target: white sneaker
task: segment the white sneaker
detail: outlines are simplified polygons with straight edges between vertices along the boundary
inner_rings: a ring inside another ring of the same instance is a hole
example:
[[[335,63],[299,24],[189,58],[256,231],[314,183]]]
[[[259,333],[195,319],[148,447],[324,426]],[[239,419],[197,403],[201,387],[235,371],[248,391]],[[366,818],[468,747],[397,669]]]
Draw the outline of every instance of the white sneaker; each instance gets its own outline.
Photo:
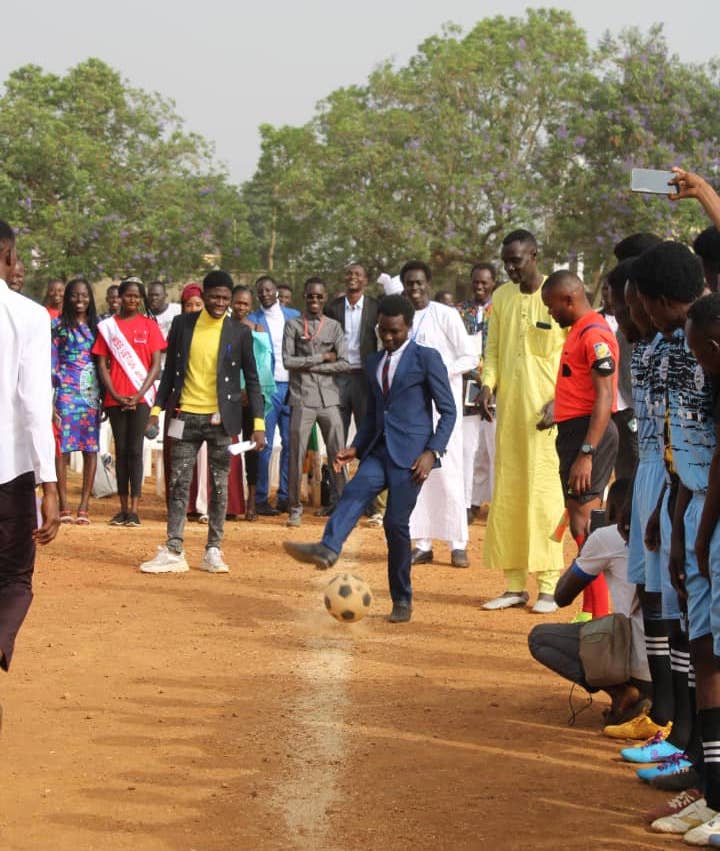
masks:
[[[184,552],[177,554],[171,551],[165,546],[159,546],[157,555],[152,560],[142,563],[139,569],[141,572],[154,574],[165,573],[179,573],[186,572],[190,569],[185,558]]]
[[[673,815],[666,816],[652,821],[651,830],[656,832],[672,834],[685,834],[689,831],[707,822],[713,818],[716,812],[708,808],[704,798],[700,798]]]
[[[541,593],[531,609],[531,613],[542,614],[550,614],[557,611],[558,607],[553,598],[552,595]]]
[[[685,833],[683,837],[684,842],[691,845],[702,846],[710,845],[709,840],[711,836],[720,834],[720,813],[716,813],[709,820]]]
[[[223,555],[220,549],[216,547],[210,547],[206,549],[199,569],[212,573],[229,573],[229,567],[223,560]]]
[[[381,528],[383,525],[384,515],[378,512],[373,514],[368,518],[366,522],[366,526],[369,527]]]
[[[528,601],[529,597],[527,591],[519,592],[513,592],[507,591],[498,597],[485,603],[480,607],[484,610],[499,610],[514,607],[524,607]]]

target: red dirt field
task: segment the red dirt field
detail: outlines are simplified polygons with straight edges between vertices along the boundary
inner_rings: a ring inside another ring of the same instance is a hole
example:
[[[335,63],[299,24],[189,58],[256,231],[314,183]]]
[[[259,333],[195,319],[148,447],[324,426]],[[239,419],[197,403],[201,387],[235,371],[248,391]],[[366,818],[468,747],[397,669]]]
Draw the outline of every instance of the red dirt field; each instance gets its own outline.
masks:
[[[280,546],[283,539],[318,540],[323,522],[308,516],[300,529],[286,530],[283,518],[228,522],[224,550],[231,574],[216,577],[196,570],[184,575],[144,576],[136,568],[164,540],[163,505],[149,494],[142,503],[142,529],[114,529],[105,523],[117,506],[114,500],[91,503],[91,527],[62,527],[55,542],[39,554],[33,607],[21,633],[11,673],[0,678],[0,698],[5,714],[2,734],[0,844],[2,851],[217,851],[280,849],[351,851],[358,849],[651,849],[668,847],[673,841],[647,832],[639,816],[667,796],[640,783],[618,757],[619,745],[600,735],[602,697],[567,727],[569,685],[539,667],[528,654],[525,635],[540,618],[525,611],[482,612],[478,604],[502,589],[500,577],[481,568],[483,524],[471,526],[471,570],[452,569],[445,545],[435,544],[436,564],[414,569],[415,608],[411,624],[389,625],[383,530],[357,528],[336,568],[325,574],[290,561]],[[322,588],[338,568],[361,574],[376,595],[371,614],[356,626],[337,623],[323,609]],[[188,523],[186,547],[191,564],[199,564],[206,528]]]

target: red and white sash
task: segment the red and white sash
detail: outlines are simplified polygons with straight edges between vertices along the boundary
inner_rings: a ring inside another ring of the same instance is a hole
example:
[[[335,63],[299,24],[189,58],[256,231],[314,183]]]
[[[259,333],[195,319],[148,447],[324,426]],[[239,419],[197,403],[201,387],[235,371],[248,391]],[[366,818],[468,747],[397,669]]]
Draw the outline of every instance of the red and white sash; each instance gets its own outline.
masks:
[[[139,391],[147,377],[147,370],[136,352],[122,332],[116,321],[115,317],[109,317],[98,324],[98,331],[103,337],[113,356],[121,367],[136,390]],[[145,392],[144,399],[151,408],[154,403],[156,395],[154,387],[151,385]]]

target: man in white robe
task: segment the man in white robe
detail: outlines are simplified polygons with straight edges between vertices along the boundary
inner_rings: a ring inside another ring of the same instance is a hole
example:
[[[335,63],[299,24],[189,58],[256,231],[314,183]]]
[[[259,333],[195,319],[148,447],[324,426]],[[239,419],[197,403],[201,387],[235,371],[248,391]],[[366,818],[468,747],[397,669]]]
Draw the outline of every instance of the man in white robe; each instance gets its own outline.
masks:
[[[411,261],[403,267],[401,274],[405,295],[416,308],[411,335],[415,343],[437,349],[447,369],[458,415],[446,452],[440,459],[441,467],[433,469],[422,488],[410,520],[410,533],[415,542],[412,559],[414,564],[432,563],[434,556],[432,545],[433,539],[448,541],[451,552],[451,564],[456,567],[468,567],[467,547],[468,533],[464,484],[462,425],[463,402],[462,398],[463,374],[477,367],[479,359],[476,347],[466,331],[457,310],[430,300],[431,271],[427,265],[419,261]]]

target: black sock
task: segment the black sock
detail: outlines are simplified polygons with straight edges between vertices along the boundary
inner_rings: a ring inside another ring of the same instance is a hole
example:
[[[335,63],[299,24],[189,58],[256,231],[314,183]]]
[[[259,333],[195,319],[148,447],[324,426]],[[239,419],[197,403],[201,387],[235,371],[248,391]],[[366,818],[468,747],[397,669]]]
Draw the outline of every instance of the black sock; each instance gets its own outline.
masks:
[[[709,808],[720,812],[720,708],[712,708],[699,710],[704,757],[705,797]]]
[[[644,619],[644,629],[645,633],[648,663],[653,687],[652,707],[650,713],[651,719],[660,726],[664,726],[673,718],[674,710],[673,685],[670,657],[669,634],[669,621],[660,619]]]
[[[691,663],[688,675],[688,680],[689,696],[692,719],[691,732],[689,741],[685,749],[686,756],[698,773],[702,776],[704,768],[703,765],[703,757],[702,738],[700,728],[700,720],[697,712],[694,668]]]
[[[690,667],[690,657],[688,637],[679,627],[678,621],[678,628],[673,630],[670,636],[670,648],[674,702],[673,726],[667,741],[681,750],[685,749],[690,739],[692,723],[692,714],[688,684],[688,674]]]

